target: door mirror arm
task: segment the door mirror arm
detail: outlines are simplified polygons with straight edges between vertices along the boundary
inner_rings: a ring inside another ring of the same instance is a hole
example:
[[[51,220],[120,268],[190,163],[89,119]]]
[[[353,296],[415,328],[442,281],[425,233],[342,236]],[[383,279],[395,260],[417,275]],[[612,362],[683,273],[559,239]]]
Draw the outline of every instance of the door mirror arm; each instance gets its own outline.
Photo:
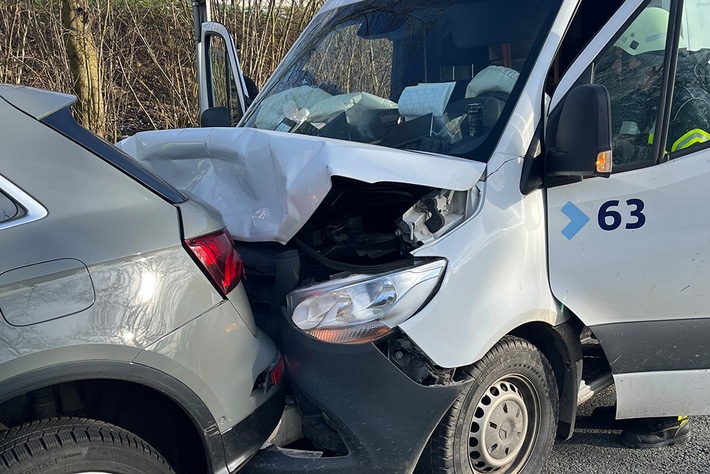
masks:
[[[233,126],[231,114],[226,107],[212,107],[205,110],[200,116],[200,127],[229,127]]]

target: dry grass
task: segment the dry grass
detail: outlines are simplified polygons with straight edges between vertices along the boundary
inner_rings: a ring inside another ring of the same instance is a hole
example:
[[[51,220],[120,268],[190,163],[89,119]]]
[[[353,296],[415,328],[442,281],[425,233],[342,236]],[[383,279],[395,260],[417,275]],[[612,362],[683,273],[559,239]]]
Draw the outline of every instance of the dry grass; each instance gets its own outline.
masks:
[[[106,139],[113,141],[142,130],[196,126],[197,94],[191,12],[191,2],[184,0],[91,0],[91,9],[88,13],[94,38],[97,43],[108,121]],[[20,84],[71,93],[73,84],[63,39],[59,0],[1,0],[0,5],[0,83]],[[213,19],[225,23],[235,36],[243,71],[261,86],[321,4],[323,0],[243,0],[239,6],[221,4],[213,6]]]

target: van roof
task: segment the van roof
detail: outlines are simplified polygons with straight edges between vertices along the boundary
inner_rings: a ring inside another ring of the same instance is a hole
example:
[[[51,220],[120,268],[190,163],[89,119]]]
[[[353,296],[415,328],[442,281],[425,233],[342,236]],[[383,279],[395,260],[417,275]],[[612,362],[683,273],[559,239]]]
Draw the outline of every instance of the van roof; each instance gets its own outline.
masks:
[[[335,9],[347,5],[362,2],[364,0],[327,0],[323,7],[322,7],[320,11],[325,11]]]

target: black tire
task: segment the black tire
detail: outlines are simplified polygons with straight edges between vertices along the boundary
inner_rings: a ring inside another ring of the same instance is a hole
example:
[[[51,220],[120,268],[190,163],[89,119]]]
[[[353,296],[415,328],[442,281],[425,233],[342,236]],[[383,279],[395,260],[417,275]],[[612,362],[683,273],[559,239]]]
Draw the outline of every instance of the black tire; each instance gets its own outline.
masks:
[[[132,433],[110,424],[94,420],[78,418],[51,418],[26,423],[0,433],[0,474],[42,474],[96,472],[103,472],[115,474],[168,474],[174,472],[165,459],[150,445]]]
[[[554,372],[544,355],[529,342],[516,337],[506,336],[491,349],[480,361],[464,370],[465,378],[474,382],[455,401],[434,432],[423,452],[418,467],[418,472],[466,474],[475,473],[538,473],[542,471],[554,443],[558,414],[558,393]]]

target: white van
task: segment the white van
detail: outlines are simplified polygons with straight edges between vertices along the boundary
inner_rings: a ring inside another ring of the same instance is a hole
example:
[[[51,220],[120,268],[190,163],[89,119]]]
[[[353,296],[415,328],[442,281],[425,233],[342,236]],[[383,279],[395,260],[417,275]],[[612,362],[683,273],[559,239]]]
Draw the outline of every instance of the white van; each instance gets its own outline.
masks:
[[[177,186],[196,194],[221,210],[246,264],[246,286],[258,323],[281,344],[303,433],[324,454],[317,459],[283,450],[264,449],[247,467],[248,472],[435,472],[540,472],[556,436],[565,439],[573,434],[577,406],[599,388],[615,383],[618,418],[710,413],[710,211],[710,154],[709,97],[710,7],[705,0],[510,0],[502,3],[490,0],[330,0],[319,12],[251,104],[230,37],[222,25],[204,22],[197,42],[203,124],[239,126],[143,133],[120,145]],[[196,24],[210,18],[198,4]]]

